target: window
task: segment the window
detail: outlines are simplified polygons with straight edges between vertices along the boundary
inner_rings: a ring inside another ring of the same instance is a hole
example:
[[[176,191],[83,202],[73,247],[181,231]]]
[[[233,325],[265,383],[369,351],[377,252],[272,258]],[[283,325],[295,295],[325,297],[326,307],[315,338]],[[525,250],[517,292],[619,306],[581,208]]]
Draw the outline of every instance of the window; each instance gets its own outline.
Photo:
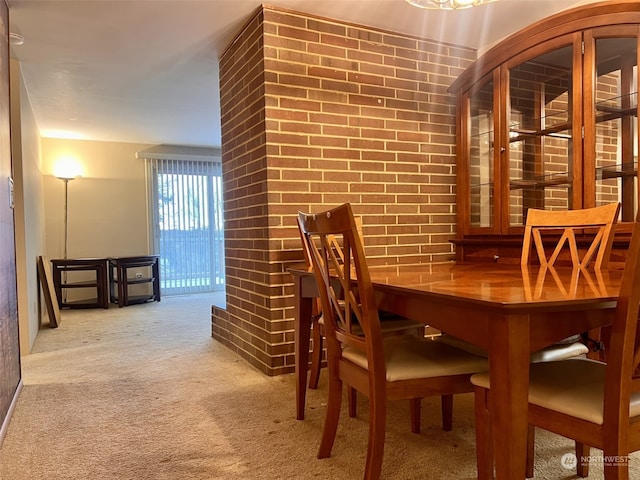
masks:
[[[151,212],[154,251],[160,255],[160,274],[162,295],[182,294],[208,292],[224,290],[224,247],[222,201],[222,181],[221,166],[219,162],[209,161],[172,160],[153,158],[147,158],[147,169],[150,186]]]

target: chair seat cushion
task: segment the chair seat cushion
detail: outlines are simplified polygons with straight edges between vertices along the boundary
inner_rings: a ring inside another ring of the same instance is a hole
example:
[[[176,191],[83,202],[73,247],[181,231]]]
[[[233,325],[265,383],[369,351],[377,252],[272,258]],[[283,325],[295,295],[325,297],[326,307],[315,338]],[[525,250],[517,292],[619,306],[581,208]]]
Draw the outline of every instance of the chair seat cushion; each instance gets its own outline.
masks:
[[[530,366],[529,403],[572,416],[597,424],[603,424],[604,383],[606,364],[597,361],[584,358],[577,358],[569,360],[537,363]],[[630,417],[640,416],[640,391],[631,394],[630,411]],[[473,384],[485,388],[489,388],[489,372],[483,372],[470,377]]]
[[[532,353],[530,359],[531,363],[535,363],[544,362],[564,360],[580,356],[586,355],[589,351],[588,347],[579,341],[571,343],[557,343]]]
[[[563,341],[554,344],[532,353],[530,359],[531,363],[562,360],[588,354],[589,350],[584,344],[578,341],[571,343],[566,343]],[[443,334],[435,339],[478,356],[487,356],[487,352],[483,349],[450,335]]]
[[[407,335],[384,338],[384,348],[387,380],[391,382],[395,381],[453,375],[470,374],[485,370],[489,367],[486,358],[474,355],[446,344],[428,339]],[[346,347],[343,352],[343,357],[363,368],[367,369],[367,360],[365,352],[352,347]]]

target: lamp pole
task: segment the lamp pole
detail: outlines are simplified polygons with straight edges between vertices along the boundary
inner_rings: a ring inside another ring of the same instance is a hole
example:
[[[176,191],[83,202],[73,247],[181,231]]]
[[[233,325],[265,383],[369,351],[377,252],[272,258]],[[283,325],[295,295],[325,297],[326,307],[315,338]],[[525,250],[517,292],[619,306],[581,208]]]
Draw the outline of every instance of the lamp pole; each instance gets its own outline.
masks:
[[[73,178],[60,178],[64,183],[64,254],[63,258],[67,260],[68,230],[68,182]]]
[[[68,184],[70,180],[76,177],[56,177],[60,179],[64,182],[64,246],[63,244],[64,250],[63,258],[66,260],[68,257]],[[66,285],[67,281],[67,270],[63,271],[63,276],[62,280]],[[66,289],[63,289],[63,302],[66,303],[66,299],[67,293]]]

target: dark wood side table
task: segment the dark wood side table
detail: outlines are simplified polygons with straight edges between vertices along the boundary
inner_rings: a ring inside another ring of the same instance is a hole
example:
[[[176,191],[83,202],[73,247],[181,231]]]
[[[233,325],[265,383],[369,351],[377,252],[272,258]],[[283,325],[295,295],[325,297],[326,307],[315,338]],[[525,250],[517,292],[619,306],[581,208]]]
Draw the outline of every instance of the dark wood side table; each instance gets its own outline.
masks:
[[[109,308],[107,258],[87,258],[85,259],[52,259],[53,281],[56,297],[60,308]],[[77,300],[67,300],[68,290],[95,291],[94,296]]]
[[[108,257],[109,269],[109,280],[110,302],[117,303],[119,307],[135,304],[161,300],[160,288],[159,255],[146,255],[142,256],[120,257]],[[151,287],[149,292],[142,294],[134,294],[130,293],[130,286],[150,283]],[[135,273],[128,270],[137,270]]]

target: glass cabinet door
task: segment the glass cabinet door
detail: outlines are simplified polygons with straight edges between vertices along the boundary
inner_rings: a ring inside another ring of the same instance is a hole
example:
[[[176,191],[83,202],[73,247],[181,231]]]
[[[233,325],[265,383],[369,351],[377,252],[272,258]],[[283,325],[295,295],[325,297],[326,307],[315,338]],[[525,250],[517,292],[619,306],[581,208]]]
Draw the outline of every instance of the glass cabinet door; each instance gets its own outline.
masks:
[[[640,215],[640,188],[638,170],[640,131],[638,93],[640,89],[640,12],[637,1],[622,0],[591,3],[539,21],[501,41],[468,66],[448,89],[456,95],[456,221],[456,260],[461,261],[490,261],[517,262],[528,211],[532,208],[563,211],[594,207],[617,202],[621,204],[614,247],[621,259],[634,220]],[[592,233],[586,229],[581,241]]]
[[[495,207],[494,182],[494,81],[489,81],[478,90],[469,96],[470,121],[469,144],[469,152],[470,224],[471,228],[494,227],[494,211]]]
[[[601,38],[590,39],[590,34],[586,43],[596,50],[593,56],[595,65],[594,73],[592,116],[585,122],[586,128],[594,134],[594,139],[589,148],[590,152],[585,151],[585,177],[595,171],[594,190],[585,196],[585,201],[599,205],[621,201],[621,214],[620,221],[630,222],[636,218],[638,197],[638,146],[637,87],[638,83],[637,64],[637,37]]]
[[[529,208],[566,210],[579,207],[574,204],[574,162],[575,148],[573,119],[574,45],[570,43],[564,46],[560,46],[508,69],[508,97],[507,101],[508,143],[508,196],[505,200],[508,204],[508,212],[503,213],[508,216],[507,228],[523,226],[526,221],[526,213]]]

